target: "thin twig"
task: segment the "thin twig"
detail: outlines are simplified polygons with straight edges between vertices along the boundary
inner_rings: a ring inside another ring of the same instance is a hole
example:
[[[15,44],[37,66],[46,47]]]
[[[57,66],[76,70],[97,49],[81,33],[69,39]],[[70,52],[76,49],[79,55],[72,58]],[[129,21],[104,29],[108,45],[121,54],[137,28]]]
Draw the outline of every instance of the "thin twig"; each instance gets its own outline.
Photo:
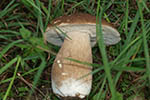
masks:
[[[33,89],[33,88],[37,91],[44,97],[45,97],[44,93],[37,88],[35,87],[30,83],[23,78],[20,73],[17,73],[17,74],[21,80],[22,81],[26,84],[32,89]]]

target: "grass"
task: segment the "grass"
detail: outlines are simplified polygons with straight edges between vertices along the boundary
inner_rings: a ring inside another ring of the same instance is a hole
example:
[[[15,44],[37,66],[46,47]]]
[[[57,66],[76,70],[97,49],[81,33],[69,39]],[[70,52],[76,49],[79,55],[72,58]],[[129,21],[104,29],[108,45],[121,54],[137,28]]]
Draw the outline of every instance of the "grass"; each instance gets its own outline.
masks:
[[[102,17],[103,9],[105,5],[102,5],[101,10],[100,7],[100,0],[98,1],[97,12],[97,17],[96,15],[97,19],[98,22],[98,19],[100,19],[99,22],[99,24],[97,24],[96,31],[97,31],[98,45],[100,51],[102,56],[102,58],[104,65],[104,70],[106,74],[106,76],[108,80],[109,85],[111,93],[112,93],[112,100],[116,100],[117,98],[116,94],[115,85],[114,86],[111,74],[111,70],[110,72],[111,68],[108,66],[110,66],[108,62],[108,60],[106,51],[105,47],[106,49],[104,42],[102,31],[102,28],[101,23],[102,25],[101,21]],[[100,12],[99,10],[100,8]],[[99,18],[98,17],[99,15]]]
[[[45,44],[44,37],[44,33],[48,24],[54,19],[62,15],[68,15],[77,12],[81,12],[88,13],[97,17],[97,18],[104,19],[109,22],[112,22],[120,33],[121,37],[121,41],[117,45],[106,47],[103,42],[103,36],[101,33],[101,24],[97,29],[97,36],[99,36],[98,44],[92,49],[93,59],[94,63],[89,65],[93,66],[93,83],[92,90],[90,94],[85,100],[117,100],[133,100],[134,97],[139,96],[146,100],[150,100],[149,91],[150,93],[149,83],[150,85],[150,51],[149,47],[150,43],[150,0],[113,0],[115,1],[103,0],[94,1],[86,0],[18,0],[1,0],[0,9],[0,99],[6,100],[13,99],[22,100],[27,99],[29,100],[38,98],[40,100],[59,100],[52,92],[51,88],[50,71],[54,60],[59,48],[50,44]],[[76,61],[80,63],[87,64],[79,61]]]

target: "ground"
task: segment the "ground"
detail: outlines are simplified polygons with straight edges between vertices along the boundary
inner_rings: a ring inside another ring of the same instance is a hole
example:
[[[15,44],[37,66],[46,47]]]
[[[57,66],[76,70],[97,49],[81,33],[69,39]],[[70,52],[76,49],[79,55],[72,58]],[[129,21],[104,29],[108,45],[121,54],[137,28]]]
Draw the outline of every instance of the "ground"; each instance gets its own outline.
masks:
[[[60,16],[67,15],[80,12],[90,14],[98,17],[100,13],[103,19],[110,23],[114,25],[120,34],[121,40],[117,45],[109,46],[105,47],[99,39],[96,46],[92,49],[93,59],[93,65],[92,63],[93,71],[93,81],[92,90],[90,94],[85,100],[116,100],[112,97],[117,97],[117,100],[137,100],[141,98],[144,100],[150,100],[150,87],[150,55],[149,57],[150,50],[149,48],[150,44],[150,0],[1,0],[0,7],[0,99],[7,100],[33,100],[31,99],[40,100],[60,100],[53,93],[51,87],[51,67],[58,51],[60,47],[58,47],[46,42],[44,37],[44,33],[48,25],[54,19]]]

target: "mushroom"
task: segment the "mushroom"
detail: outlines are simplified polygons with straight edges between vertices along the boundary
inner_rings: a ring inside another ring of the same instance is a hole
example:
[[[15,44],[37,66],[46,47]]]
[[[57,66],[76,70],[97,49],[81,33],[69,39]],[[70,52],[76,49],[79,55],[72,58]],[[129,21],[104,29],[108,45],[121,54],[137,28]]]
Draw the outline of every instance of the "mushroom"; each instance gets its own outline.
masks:
[[[92,72],[92,67],[87,65],[88,64],[83,64],[70,60],[69,60],[65,58],[70,58],[83,62],[92,63],[92,56],[91,47],[93,47],[96,43],[96,17],[88,14],[78,13],[67,16],[64,16],[54,19],[51,24],[47,27],[45,35],[46,35],[46,40],[51,43],[58,46],[61,46],[60,50],[56,56],[52,69],[51,75],[52,85],[53,92],[59,97],[66,98],[71,98],[69,97],[76,98],[85,98],[90,92],[92,84],[92,75],[87,75],[87,74]],[[120,35],[116,29],[110,24],[102,20],[102,30],[104,38],[104,43],[107,45],[112,45],[118,43],[121,39],[120,40]],[[61,33],[66,33],[67,37],[63,34]]]

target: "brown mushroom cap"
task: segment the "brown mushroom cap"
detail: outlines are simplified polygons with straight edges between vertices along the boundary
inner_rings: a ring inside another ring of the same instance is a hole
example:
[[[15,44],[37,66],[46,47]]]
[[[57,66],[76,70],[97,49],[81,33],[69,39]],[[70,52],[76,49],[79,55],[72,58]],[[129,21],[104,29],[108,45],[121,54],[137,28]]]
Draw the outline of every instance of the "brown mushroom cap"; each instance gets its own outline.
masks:
[[[88,14],[81,13],[78,13],[67,16],[62,16],[53,20],[51,24],[50,24],[46,30],[45,36],[46,34],[46,40],[51,43],[58,46],[61,46],[65,37],[65,35],[61,33],[63,32],[67,34],[68,32],[75,31],[84,31],[84,33],[88,33],[90,37],[91,44],[92,48],[96,43],[96,17]],[[104,38],[104,43],[107,45],[112,45],[117,43],[121,40],[119,32],[109,23],[105,22],[107,21],[102,20],[102,30]]]

